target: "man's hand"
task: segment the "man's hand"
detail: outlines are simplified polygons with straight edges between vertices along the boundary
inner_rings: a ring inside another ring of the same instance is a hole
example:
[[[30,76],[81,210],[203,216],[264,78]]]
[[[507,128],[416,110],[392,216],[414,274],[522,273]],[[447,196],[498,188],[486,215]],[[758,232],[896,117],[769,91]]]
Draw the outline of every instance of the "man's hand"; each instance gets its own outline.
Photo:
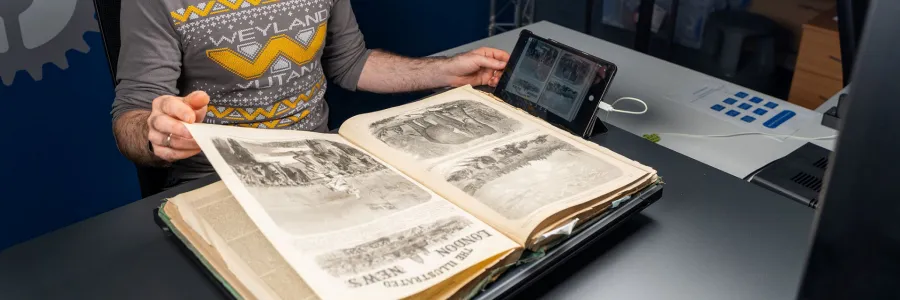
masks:
[[[146,121],[149,127],[148,140],[152,144],[154,155],[166,161],[171,162],[191,157],[199,153],[200,148],[182,122],[190,123],[201,122],[206,114],[209,97],[205,92],[197,91],[184,97],[170,96],[162,96],[153,100],[151,113]]]
[[[449,59],[446,64],[442,65],[440,69],[442,75],[446,76],[446,81],[448,86],[456,87],[468,84],[473,86],[486,85],[494,87],[498,84],[499,79],[510,57],[508,53],[502,50],[491,48],[480,48],[475,50],[457,55]]]

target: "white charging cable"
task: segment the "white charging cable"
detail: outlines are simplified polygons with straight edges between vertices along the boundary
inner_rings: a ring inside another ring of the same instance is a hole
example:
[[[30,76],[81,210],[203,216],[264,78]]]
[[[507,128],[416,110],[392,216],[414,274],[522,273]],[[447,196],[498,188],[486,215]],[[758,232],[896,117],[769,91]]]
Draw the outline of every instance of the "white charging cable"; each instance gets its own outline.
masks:
[[[600,102],[598,105],[599,108],[607,112],[607,118],[609,114],[611,112],[639,115],[648,112],[648,105],[644,101],[637,98],[629,97],[621,97],[613,102],[612,104],[608,104],[604,102]],[[630,111],[615,109],[614,106],[619,102],[623,100],[628,100],[632,101],[637,102],[643,105],[644,109],[641,111]]]

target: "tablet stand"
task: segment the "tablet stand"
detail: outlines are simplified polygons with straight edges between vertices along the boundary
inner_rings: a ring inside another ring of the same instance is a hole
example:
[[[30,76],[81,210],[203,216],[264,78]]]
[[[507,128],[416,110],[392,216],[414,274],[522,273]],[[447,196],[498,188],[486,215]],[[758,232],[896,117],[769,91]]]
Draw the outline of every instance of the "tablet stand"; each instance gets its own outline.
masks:
[[[599,117],[600,116],[595,113],[594,120],[594,124],[591,126],[593,127],[586,139],[590,139],[597,136],[602,135],[608,132],[608,128],[605,125],[605,121],[599,118]]]

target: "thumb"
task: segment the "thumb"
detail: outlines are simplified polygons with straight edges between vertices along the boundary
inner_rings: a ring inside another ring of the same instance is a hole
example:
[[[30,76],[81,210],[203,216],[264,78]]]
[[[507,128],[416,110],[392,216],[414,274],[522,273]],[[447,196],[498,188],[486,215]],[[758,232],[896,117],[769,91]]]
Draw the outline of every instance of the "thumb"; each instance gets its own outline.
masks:
[[[492,58],[484,56],[475,56],[474,62],[479,66],[483,68],[487,68],[497,70],[502,70],[506,67],[506,62]]]
[[[207,111],[207,107],[210,101],[208,94],[202,91],[195,91],[186,96],[184,101],[188,104],[195,113],[196,117],[195,122],[202,122],[205,116]]]

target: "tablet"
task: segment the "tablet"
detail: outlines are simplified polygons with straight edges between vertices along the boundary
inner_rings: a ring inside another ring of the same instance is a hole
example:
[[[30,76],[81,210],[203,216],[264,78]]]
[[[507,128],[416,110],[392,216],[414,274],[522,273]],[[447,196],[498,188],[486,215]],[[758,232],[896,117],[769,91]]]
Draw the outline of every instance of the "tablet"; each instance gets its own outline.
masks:
[[[528,30],[522,30],[518,41],[505,70],[493,94],[506,102],[548,122],[585,138],[589,137],[593,134],[598,104],[605,94],[616,72],[616,66],[610,62],[601,59],[553,40],[540,37]]]

